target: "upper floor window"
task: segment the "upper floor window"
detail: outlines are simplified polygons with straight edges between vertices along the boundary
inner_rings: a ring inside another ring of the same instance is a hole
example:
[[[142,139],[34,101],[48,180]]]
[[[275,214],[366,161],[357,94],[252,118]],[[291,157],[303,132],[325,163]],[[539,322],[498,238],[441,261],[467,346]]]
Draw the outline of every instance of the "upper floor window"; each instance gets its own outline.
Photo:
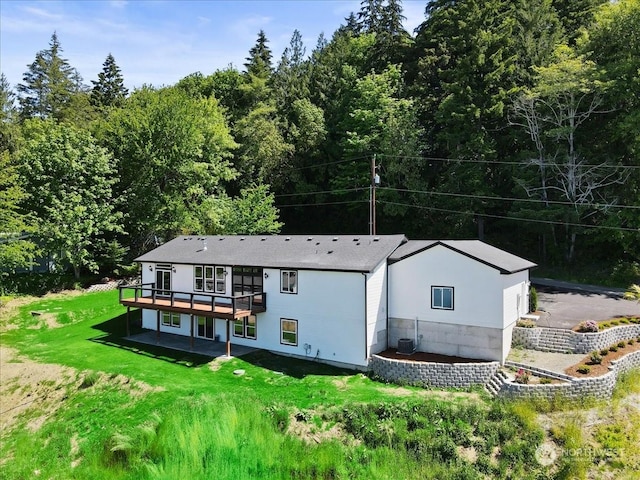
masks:
[[[238,295],[256,293],[261,293],[263,290],[263,269],[256,267],[233,267],[233,294]]]
[[[297,293],[297,271],[289,270],[281,270],[281,292],[284,293],[293,293],[293,294]]]
[[[436,309],[454,310],[454,287],[436,286],[431,286],[431,308]]]
[[[226,293],[226,271],[225,267],[204,266],[196,265],[194,268],[194,291],[202,291],[218,293]]]

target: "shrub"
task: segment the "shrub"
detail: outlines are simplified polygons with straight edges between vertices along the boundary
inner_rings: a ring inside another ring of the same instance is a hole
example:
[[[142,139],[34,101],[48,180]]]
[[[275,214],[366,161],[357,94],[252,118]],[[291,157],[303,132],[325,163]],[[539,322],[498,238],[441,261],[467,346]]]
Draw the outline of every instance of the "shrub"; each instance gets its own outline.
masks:
[[[599,328],[600,330],[604,330],[610,327],[611,326],[609,322],[599,323]]]
[[[592,364],[601,364],[602,362],[602,357],[599,352],[595,351],[590,354],[590,360]]]
[[[598,323],[592,320],[587,320],[589,321],[584,321],[579,323],[578,327],[578,331],[581,332],[598,332],[599,330]]]
[[[528,328],[534,328],[537,326],[535,321],[531,319],[521,319],[517,321],[516,325],[517,327]]]
[[[616,326],[617,326],[621,323],[620,322],[619,320],[613,320],[612,322],[611,320],[611,325]]]
[[[619,321],[623,324],[627,324],[631,323],[629,321],[629,319],[625,318],[623,318]]]
[[[530,379],[530,375],[529,372],[521,368],[516,372],[515,377],[515,382],[517,383],[524,384],[528,384]]]
[[[538,297],[537,290],[533,287],[530,288],[529,297],[529,312],[533,312],[537,311],[538,307]]]
[[[631,339],[627,341],[628,345],[632,345],[636,342],[632,339]]]
[[[617,352],[618,348],[617,346],[611,346],[610,348],[609,346],[609,351],[612,352]]]
[[[544,377],[540,379],[540,384],[549,384],[553,381],[549,378]]]
[[[590,367],[587,365],[581,365],[581,366],[577,368],[577,372],[581,373],[582,374],[588,374],[590,371]]]
[[[604,356],[608,355],[609,351],[608,349],[604,349],[600,350],[600,355],[603,356]]]
[[[618,342],[617,346],[620,348],[624,348],[626,345],[624,341],[619,341],[621,342]]]

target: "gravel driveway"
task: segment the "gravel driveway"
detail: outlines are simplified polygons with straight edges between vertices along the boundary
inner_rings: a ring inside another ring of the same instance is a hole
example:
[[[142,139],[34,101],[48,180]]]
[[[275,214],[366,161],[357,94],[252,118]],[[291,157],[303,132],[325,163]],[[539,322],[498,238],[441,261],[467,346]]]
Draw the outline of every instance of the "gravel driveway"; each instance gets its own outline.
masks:
[[[622,291],[607,289],[603,287],[573,284],[545,279],[532,279],[532,283],[538,292],[538,309],[545,312],[538,322],[538,326],[543,326],[569,329],[584,320],[604,320],[618,316],[629,316],[633,315],[640,316],[640,303],[622,299]]]

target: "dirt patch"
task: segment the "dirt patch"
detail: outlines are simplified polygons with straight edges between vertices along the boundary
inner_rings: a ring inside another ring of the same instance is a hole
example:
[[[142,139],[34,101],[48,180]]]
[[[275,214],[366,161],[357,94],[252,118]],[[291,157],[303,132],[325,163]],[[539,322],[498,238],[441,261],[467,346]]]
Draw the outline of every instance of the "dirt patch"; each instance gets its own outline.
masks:
[[[289,434],[297,437],[308,443],[320,443],[324,441],[332,440],[336,439],[345,444],[359,444],[360,442],[344,431],[343,427],[337,423],[331,424],[323,420],[317,420],[323,417],[317,410],[305,410],[304,413],[300,412],[291,415],[287,432]]]
[[[37,363],[21,356],[12,348],[0,346],[0,421],[0,431],[6,431],[17,424],[25,414],[25,427],[32,431],[36,431],[61,407],[72,392],[82,387],[89,372],[78,373],[75,369],[53,364]],[[113,374],[95,373],[91,385],[116,385],[126,391],[133,397],[140,397],[150,392],[163,390],[121,375]]]
[[[49,364],[40,364],[18,357],[15,350],[0,345],[0,395],[2,402],[0,413],[0,430],[6,430],[15,424],[20,415],[28,411],[34,412],[35,416],[28,421],[27,426],[30,430],[35,431],[62,405],[62,401],[66,398],[66,388],[75,376],[75,370],[57,365]]]
[[[608,351],[607,355],[602,356],[602,362],[599,364],[593,364],[589,355],[586,356],[578,363],[564,370],[566,374],[579,378],[597,377],[605,374],[610,371],[611,361],[620,359],[622,357],[630,353],[640,350],[640,342],[634,341],[635,342],[631,345],[624,341],[624,347],[618,347],[616,343],[617,352]],[[589,373],[581,373],[577,370],[585,365],[589,367]]]

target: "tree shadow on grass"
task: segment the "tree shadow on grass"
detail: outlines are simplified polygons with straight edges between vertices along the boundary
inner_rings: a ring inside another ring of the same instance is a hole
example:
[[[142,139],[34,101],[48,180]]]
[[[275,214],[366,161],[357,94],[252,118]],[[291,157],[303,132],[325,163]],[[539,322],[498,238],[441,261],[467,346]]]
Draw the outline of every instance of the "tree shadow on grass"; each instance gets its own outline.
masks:
[[[197,367],[208,363],[212,360],[213,356],[204,355],[192,352],[167,348],[162,346],[133,341],[126,338],[126,326],[127,317],[126,313],[95,325],[91,327],[104,333],[88,340],[100,344],[122,349],[140,355],[188,367]],[[141,315],[139,311],[133,311],[130,317],[130,335],[134,335],[147,331],[141,327]]]

